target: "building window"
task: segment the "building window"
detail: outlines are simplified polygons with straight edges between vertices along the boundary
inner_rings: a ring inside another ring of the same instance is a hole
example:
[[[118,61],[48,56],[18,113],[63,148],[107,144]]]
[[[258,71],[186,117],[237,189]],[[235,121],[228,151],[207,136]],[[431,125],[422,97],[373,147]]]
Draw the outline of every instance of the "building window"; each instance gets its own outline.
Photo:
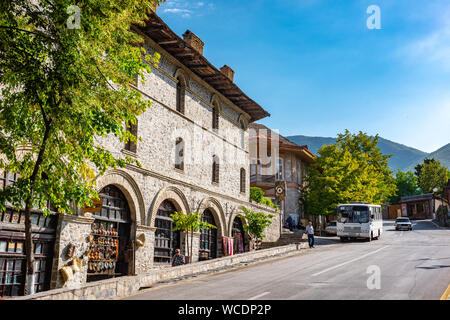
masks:
[[[216,156],[213,157],[212,174],[212,182],[215,183],[219,183],[219,176],[220,172],[219,167],[219,158]]]
[[[212,117],[212,128],[216,130],[220,129],[219,128],[219,116],[220,112],[219,111],[219,107],[215,104],[213,108]]]
[[[181,113],[184,114],[185,112],[185,93],[186,89],[185,82],[183,78],[180,77],[176,79],[178,80],[176,94],[176,110]]]
[[[284,179],[284,163],[283,158],[278,158],[277,163],[276,180],[281,181],[285,180]]]
[[[240,191],[241,193],[245,193],[246,191],[246,172],[244,168],[241,168],[240,173]]]
[[[184,142],[182,138],[178,138],[176,141],[175,154],[175,168],[179,170],[184,170]]]
[[[133,124],[130,120],[128,123],[126,129],[129,132],[137,138],[138,130],[138,123],[137,118],[135,124]],[[137,152],[137,144],[134,142],[130,140],[125,145],[125,150],[135,153]]]

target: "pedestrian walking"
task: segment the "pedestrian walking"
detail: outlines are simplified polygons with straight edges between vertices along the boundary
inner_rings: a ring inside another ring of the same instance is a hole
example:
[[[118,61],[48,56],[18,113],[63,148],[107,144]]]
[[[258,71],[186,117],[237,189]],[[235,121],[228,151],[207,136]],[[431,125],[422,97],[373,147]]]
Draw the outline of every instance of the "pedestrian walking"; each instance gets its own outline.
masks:
[[[308,236],[308,240],[309,246],[310,248],[314,248],[314,241],[315,243],[314,234],[314,229],[310,220],[306,228],[306,232]]]

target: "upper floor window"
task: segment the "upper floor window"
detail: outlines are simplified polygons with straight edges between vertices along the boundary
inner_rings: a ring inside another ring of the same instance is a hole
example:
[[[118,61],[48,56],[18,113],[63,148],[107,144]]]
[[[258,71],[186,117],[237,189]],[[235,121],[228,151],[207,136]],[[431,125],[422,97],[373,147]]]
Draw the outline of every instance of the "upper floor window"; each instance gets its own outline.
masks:
[[[284,179],[284,162],[283,158],[278,158],[277,162],[276,179],[276,180],[281,181],[285,180]]]
[[[220,172],[219,167],[219,159],[217,156],[213,156],[212,174],[212,182],[215,183],[219,183],[219,176]]]
[[[181,113],[184,114],[185,112],[185,94],[186,88],[185,81],[181,76],[176,79],[178,80],[176,94],[176,110]]]
[[[136,118],[136,123],[134,124],[132,124],[130,120],[128,123],[126,129],[129,132],[137,138],[138,130],[138,122]],[[125,144],[125,150],[135,153],[137,152],[137,143],[134,142],[130,140]]]
[[[2,172],[0,174],[0,190],[5,188],[8,185],[12,185],[16,183],[19,176],[19,174],[18,173],[14,173]]]
[[[246,170],[243,168],[241,168],[240,173],[240,191],[241,193],[245,193],[246,191]]]
[[[184,142],[182,138],[178,138],[176,141],[175,154],[175,168],[180,170],[184,170]]]
[[[212,118],[212,127],[213,129],[218,130],[219,128],[219,114],[220,114],[218,105],[216,104],[215,103],[213,107]]]

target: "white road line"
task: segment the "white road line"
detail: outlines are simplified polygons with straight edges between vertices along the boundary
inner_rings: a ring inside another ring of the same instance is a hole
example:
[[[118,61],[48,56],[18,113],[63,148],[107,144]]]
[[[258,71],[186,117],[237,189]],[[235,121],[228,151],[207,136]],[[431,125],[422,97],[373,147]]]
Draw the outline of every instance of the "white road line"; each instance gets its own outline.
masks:
[[[255,300],[264,296],[270,294],[270,292],[265,292],[261,294],[253,297],[247,300]]]
[[[343,266],[348,264],[365,258],[369,256],[379,252],[384,249],[389,247],[390,246],[386,246],[379,249],[369,253],[357,258],[345,262],[332,267],[326,269],[312,275],[314,277],[319,275],[325,273]]]

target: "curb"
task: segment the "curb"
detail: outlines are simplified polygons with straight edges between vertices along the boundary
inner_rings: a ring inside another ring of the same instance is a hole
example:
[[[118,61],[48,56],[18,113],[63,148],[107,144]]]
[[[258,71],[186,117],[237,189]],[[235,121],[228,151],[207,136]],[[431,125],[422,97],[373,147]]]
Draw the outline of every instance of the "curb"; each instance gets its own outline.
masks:
[[[443,294],[441,298],[439,299],[442,300],[448,300],[446,301],[450,300],[450,285],[449,285],[445,292]]]
[[[443,227],[439,225],[433,221],[431,221],[434,226],[440,229],[446,230],[450,230],[450,227]]]

